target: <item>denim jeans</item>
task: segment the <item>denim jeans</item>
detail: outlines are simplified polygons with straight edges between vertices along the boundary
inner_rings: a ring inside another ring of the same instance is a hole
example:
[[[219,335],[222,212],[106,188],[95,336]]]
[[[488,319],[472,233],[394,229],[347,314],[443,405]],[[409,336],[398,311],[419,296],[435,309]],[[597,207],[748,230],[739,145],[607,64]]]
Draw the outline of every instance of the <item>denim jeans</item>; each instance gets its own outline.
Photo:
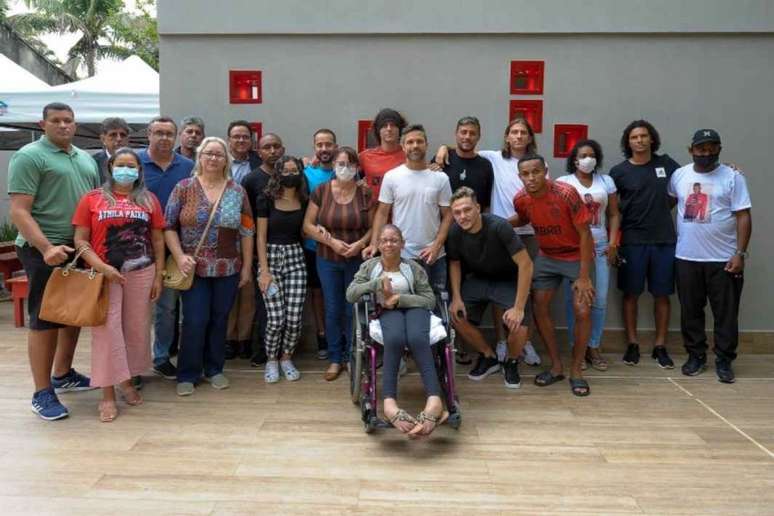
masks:
[[[333,261],[322,258],[318,253],[316,263],[323,293],[325,312],[325,324],[328,349],[328,358],[331,363],[343,364],[348,361],[352,343],[352,305],[346,302],[345,295],[347,288],[352,281],[362,261],[358,258],[341,261]]]
[[[592,327],[590,340],[587,344],[591,348],[599,348],[606,318],[610,271],[605,252],[608,247],[608,241],[595,242],[594,273],[595,298],[591,308],[591,317]],[[566,280],[565,285],[565,301],[568,332],[568,341],[570,346],[574,346],[574,316],[572,284]]]
[[[195,383],[203,373],[207,378],[222,373],[225,361],[225,345],[228,317],[238,291],[239,273],[224,277],[206,277],[196,276],[190,289],[182,292],[183,306],[183,320],[182,341],[178,357],[178,370],[177,381]]]
[[[181,291],[169,288],[163,288],[155,306],[154,332],[155,336],[153,346],[153,361],[156,366],[163,364],[169,360],[169,356],[170,348],[177,334],[176,329],[177,319],[175,312],[180,296]]]

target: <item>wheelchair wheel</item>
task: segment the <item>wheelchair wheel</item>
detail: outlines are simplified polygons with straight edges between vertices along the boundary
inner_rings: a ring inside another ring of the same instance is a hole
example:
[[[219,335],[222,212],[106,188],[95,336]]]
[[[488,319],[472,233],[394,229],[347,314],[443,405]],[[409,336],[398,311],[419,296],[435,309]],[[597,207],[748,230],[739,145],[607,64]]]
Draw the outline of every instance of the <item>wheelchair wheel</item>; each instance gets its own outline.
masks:
[[[449,416],[447,423],[452,429],[457,430],[460,428],[462,421],[462,416],[459,404],[455,401],[454,405],[454,409]]]
[[[363,370],[363,347],[360,338],[360,329],[357,325],[353,325],[353,334],[352,349],[350,352],[350,385],[351,401],[356,405],[360,402]]]

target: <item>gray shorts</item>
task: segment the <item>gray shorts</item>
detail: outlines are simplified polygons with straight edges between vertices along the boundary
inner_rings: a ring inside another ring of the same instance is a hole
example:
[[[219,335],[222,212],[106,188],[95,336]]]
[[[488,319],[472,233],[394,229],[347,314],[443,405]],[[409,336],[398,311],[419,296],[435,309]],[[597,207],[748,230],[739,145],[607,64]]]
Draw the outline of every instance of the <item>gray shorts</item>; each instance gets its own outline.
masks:
[[[467,319],[471,324],[479,325],[487,305],[492,304],[506,310],[513,307],[516,296],[517,285],[514,280],[501,281],[493,280],[488,280],[470,276],[463,281],[461,288],[461,295],[467,311]],[[522,324],[526,326],[532,317],[530,302],[525,302],[525,312]]]
[[[580,260],[574,261],[568,261],[551,258],[543,255],[538,255],[534,261],[534,268],[532,284],[532,288],[536,290],[551,290],[559,288],[564,279],[568,279],[572,282],[578,278],[580,269]]]

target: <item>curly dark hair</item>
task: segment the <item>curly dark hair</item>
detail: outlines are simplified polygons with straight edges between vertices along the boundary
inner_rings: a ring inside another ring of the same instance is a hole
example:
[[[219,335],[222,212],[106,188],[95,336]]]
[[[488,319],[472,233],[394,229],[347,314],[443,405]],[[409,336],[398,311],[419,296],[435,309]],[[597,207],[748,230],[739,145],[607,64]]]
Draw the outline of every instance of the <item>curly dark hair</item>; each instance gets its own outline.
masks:
[[[597,163],[594,173],[601,168],[603,160],[603,154],[601,145],[596,140],[590,139],[585,139],[576,143],[572,149],[566,161],[566,170],[568,174],[574,174],[576,170],[575,162],[580,148],[587,146],[593,149]]]
[[[375,117],[372,126],[372,134],[379,145],[381,142],[381,137],[379,133],[380,129],[385,126],[389,122],[393,122],[398,128],[400,134],[402,134],[403,130],[407,125],[406,119],[396,110],[389,108],[382,108]]]
[[[627,159],[632,157],[633,153],[629,144],[629,136],[632,131],[637,128],[645,128],[649,133],[651,140],[651,152],[655,153],[660,147],[661,142],[659,133],[651,123],[645,120],[640,119],[631,122],[623,131],[622,136],[620,141],[620,145],[622,152]]]
[[[278,159],[272,171],[264,192],[269,199],[276,200],[282,196],[282,187],[279,179],[286,163],[291,161],[295,163],[301,178],[301,184],[296,192],[301,203],[305,205],[309,197],[308,185],[304,171],[304,165],[301,159],[289,155],[285,155]]]

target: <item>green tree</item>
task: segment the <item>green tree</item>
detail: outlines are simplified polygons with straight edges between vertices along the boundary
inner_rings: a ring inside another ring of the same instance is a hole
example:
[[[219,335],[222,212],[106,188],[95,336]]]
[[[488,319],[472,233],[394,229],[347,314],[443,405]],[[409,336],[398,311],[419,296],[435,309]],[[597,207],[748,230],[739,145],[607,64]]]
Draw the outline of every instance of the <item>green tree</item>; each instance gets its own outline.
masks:
[[[119,0],[25,0],[25,4],[34,12],[15,15],[8,18],[8,22],[23,35],[27,37],[48,33],[79,33],[80,37],[68,52],[68,59],[64,67],[73,75],[83,63],[86,67],[88,76],[94,76],[96,61],[103,58],[123,58],[131,55],[131,51],[120,42],[116,35],[116,26],[121,24],[123,19],[123,2]]]
[[[159,71],[159,56],[157,22],[151,11],[155,9],[155,0],[136,0],[136,13],[122,12],[114,27],[116,38],[122,42],[132,53],[138,56],[156,70]]]

